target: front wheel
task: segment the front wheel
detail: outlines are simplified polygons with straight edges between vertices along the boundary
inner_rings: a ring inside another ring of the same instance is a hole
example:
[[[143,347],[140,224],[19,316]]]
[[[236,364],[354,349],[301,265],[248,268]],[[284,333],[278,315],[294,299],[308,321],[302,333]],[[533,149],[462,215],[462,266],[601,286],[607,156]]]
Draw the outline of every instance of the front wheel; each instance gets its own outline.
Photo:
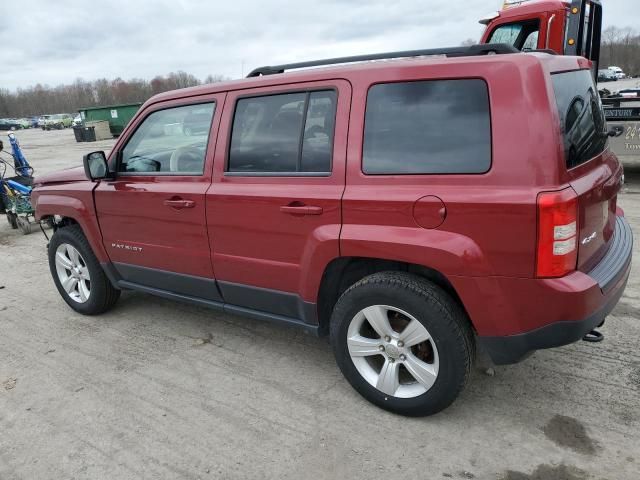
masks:
[[[338,365],[346,378],[357,391],[369,401],[389,411],[410,416],[421,416],[434,414],[449,406],[463,389],[470,371],[475,352],[472,333],[464,311],[444,290],[423,278],[403,272],[384,272],[368,276],[349,288],[337,302],[331,320],[331,342]]]
[[[80,313],[87,315],[93,315],[102,313],[112,308],[120,297],[120,290],[114,288],[105,274],[81,229],[76,225],[58,229],[52,237],[48,248],[49,264],[51,273],[55,284],[61,296],[70,307]]]

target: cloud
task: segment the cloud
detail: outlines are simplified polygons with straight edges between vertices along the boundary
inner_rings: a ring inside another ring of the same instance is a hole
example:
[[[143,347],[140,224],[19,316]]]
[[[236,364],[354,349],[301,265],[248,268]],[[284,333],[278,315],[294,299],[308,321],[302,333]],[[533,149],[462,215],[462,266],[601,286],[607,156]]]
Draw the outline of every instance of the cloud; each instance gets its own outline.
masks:
[[[320,58],[386,51],[459,45],[466,38],[480,38],[483,29],[476,20],[499,6],[500,0],[363,1],[359,0],[302,1],[278,0],[269,1],[247,0],[220,2],[208,0],[114,0],[107,2],[80,2],[76,0],[23,0],[4,11],[3,27],[0,31],[1,52],[4,67],[0,73],[0,87],[15,89],[39,83],[53,85],[72,82],[79,77],[89,80],[99,78],[149,78],[172,71],[183,70],[202,78],[210,73],[237,78],[258,66]],[[637,23],[639,14],[629,12],[629,0],[604,0],[605,23],[621,26]]]

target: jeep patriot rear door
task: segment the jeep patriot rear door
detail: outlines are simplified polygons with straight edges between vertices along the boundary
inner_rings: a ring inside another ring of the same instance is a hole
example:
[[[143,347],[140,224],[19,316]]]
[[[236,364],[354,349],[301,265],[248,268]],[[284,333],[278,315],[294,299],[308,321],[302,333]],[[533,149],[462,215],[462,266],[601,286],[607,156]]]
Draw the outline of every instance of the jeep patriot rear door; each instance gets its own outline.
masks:
[[[217,147],[214,171],[214,182],[207,196],[207,219],[217,280],[226,303],[314,323],[316,295],[324,267],[331,259],[339,256],[338,242],[341,225],[341,201],[345,179],[346,136],[333,134],[347,129],[350,100],[350,87],[346,81],[337,80],[251,89],[228,93],[219,139],[227,145]]]
[[[220,299],[213,277],[205,215],[205,193],[211,183],[215,140],[224,98],[223,94],[180,100],[151,105],[136,119],[124,138],[116,146],[110,160],[114,162],[117,156],[117,176],[115,180],[102,180],[95,190],[95,203],[105,248],[116,269],[125,281],[182,294],[196,296],[216,301]]]

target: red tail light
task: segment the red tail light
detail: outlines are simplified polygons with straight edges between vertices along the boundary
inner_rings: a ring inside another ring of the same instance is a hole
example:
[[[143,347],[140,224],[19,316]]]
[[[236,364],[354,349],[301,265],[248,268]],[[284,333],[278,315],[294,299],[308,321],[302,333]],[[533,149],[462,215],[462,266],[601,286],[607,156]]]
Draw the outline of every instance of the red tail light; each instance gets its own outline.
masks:
[[[577,196],[571,187],[561,191],[540,193],[537,198],[538,216],[538,225],[536,277],[561,277],[576,269],[578,248],[577,241],[578,226],[577,221]]]

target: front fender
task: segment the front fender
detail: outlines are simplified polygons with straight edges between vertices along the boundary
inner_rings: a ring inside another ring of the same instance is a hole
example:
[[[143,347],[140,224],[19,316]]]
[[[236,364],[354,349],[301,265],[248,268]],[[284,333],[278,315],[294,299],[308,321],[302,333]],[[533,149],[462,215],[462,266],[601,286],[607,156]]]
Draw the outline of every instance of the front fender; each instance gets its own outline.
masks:
[[[82,230],[99,262],[103,263],[108,262],[109,258],[104,248],[93,202],[92,190],[79,190],[63,193],[37,188],[32,192],[32,203],[35,208],[35,217],[38,221],[46,217],[57,215],[72,219],[79,224]]]

